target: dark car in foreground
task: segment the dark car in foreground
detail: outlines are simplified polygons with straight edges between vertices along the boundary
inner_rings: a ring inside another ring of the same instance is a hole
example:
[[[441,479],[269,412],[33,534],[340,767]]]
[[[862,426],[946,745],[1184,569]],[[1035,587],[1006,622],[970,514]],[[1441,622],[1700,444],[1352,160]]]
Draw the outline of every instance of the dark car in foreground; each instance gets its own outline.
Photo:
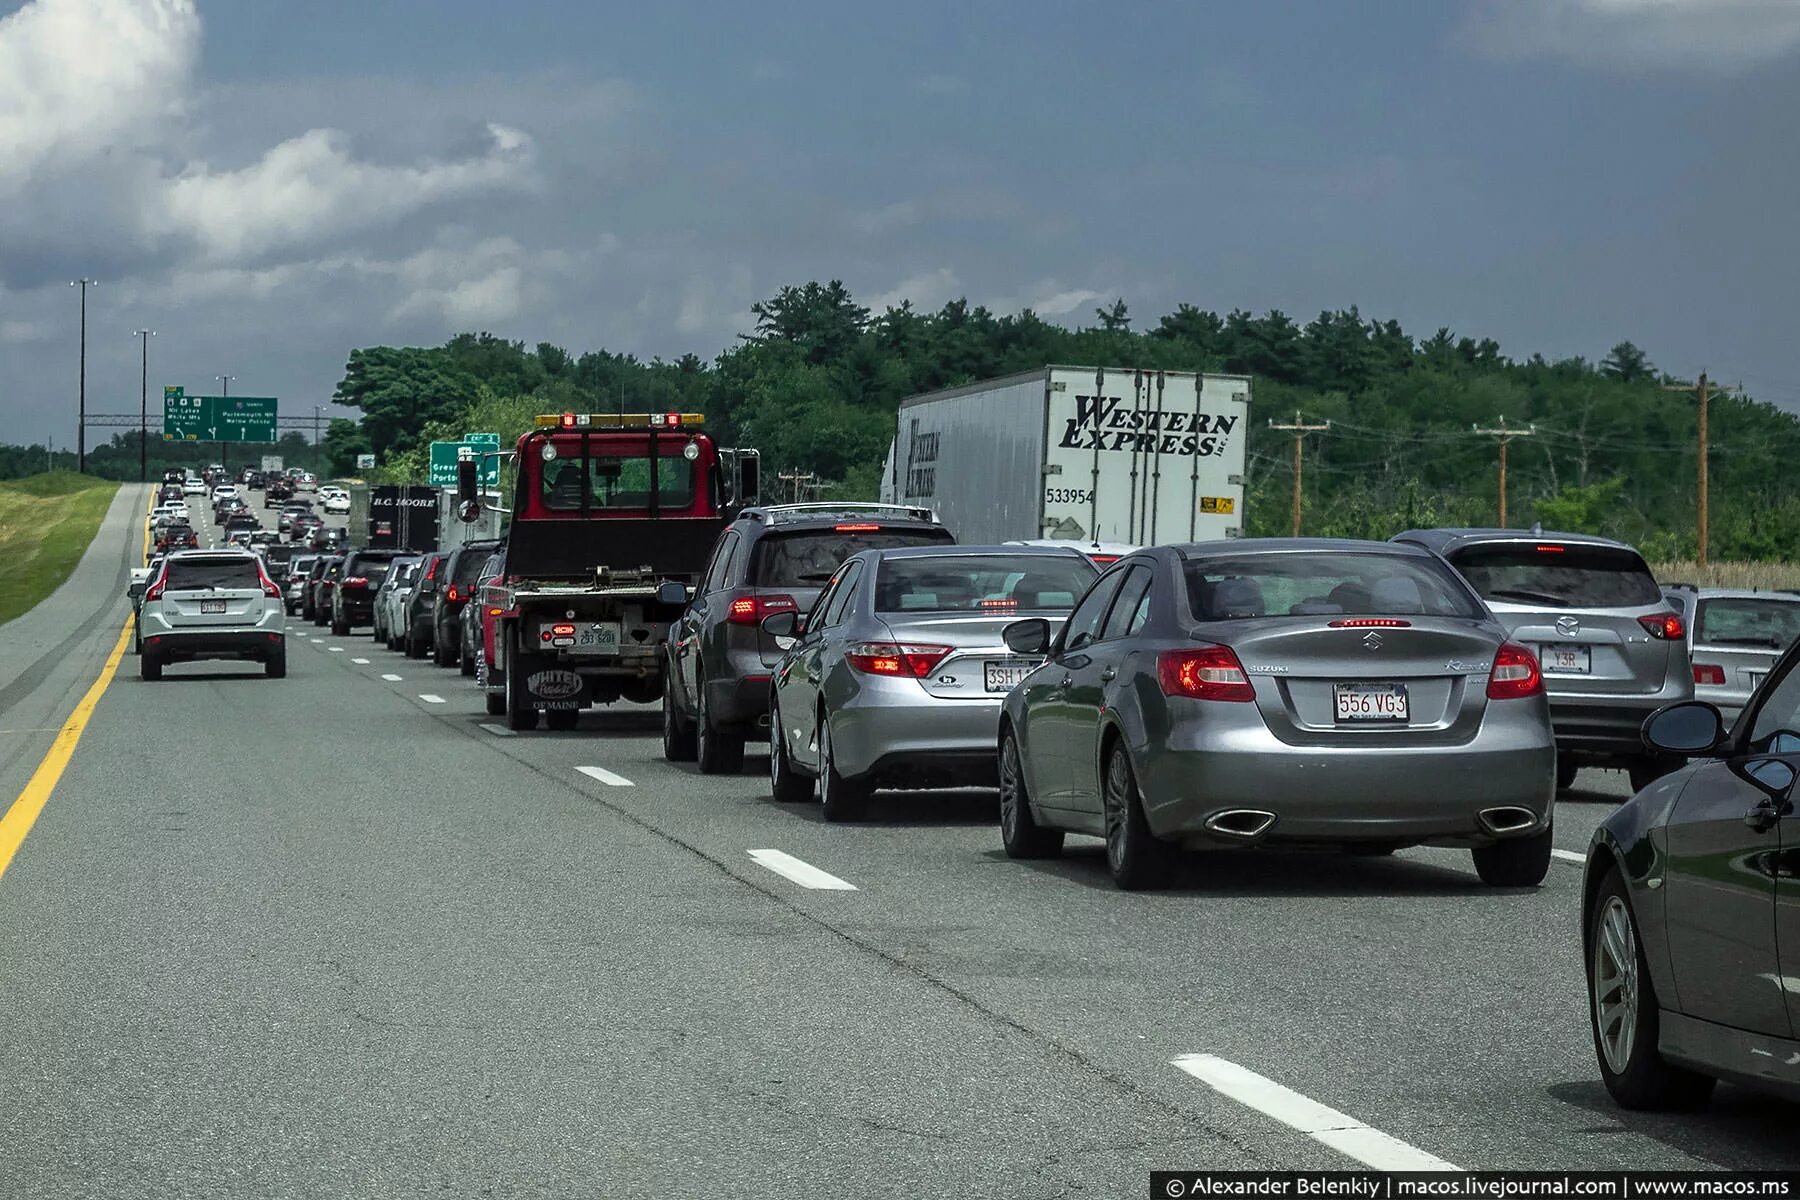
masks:
[[[461,650],[461,619],[486,560],[502,543],[496,540],[479,540],[465,543],[453,549],[440,573],[441,588],[434,596],[430,649],[434,664],[441,667],[457,666]]]
[[[1636,791],[1676,764],[1647,750],[1639,734],[1645,719],[1663,705],[1694,696],[1684,620],[1667,601],[1640,553],[1623,543],[1588,535],[1504,529],[1409,530],[1393,539],[1438,552],[1468,580],[1515,639],[1540,659],[1557,738],[1559,787],[1570,787],[1580,767],[1625,768]]]
[[[311,620],[315,626],[325,626],[332,618],[335,588],[341,575],[345,555],[324,555],[312,583],[312,609]]]
[[[1465,582],[1438,557],[1414,546],[1315,539],[1268,539],[1147,548],[1122,558],[1092,586],[1053,638],[1048,622],[1027,619],[1007,627],[1006,641],[1018,654],[1049,656],[1008,696],[999,734],[1002,842],[1015,859],[1055,855],[1067,831],[1105,837],[1107,866],[1120,887],[1145,888],[1165,883],[1181,849],[1288,844],[1339,846],[1356,853],[1384,853],[1415,843],[1468,848],[1484,883],[1530,887],[1542,881],[1550,860],[1555,752],[1540,670],[1532,652],[1513,642]]]
[[[1593,1042],[1603,1082],[1618,1104],[1637,1109],[1693,1108],[1705,1103],[1720,1078],[1800,1101],[1800,886],[1800,818],[1792,804],[1800,757],[1800,652],[1790,649],[1781,658],[1728,733],[1717,706],[1697,700],[1673,704],[1648,719],[1642,732],[1647,748],[1662,755],[1692,757],[1688,766],[1653,782],[1604,820],[1591,839],[1584,878],[1584,954]]]
[[[778,612],[806,612],[846,558],[865,549],[952,544],[955,538],[924,509],[884,505],[811,503],[747,508],[721,533],[691,603],[669,630],[663,706],[664,752],[669,761],[698,760],[702,773],[735,772],[741,768],[745,740],[768,715],[771,676],[783,650],[761,626],[763,619]]]
[[[375,596],[395,560],[408,556],[406,551],[387,549],[363,549],[351,552],[344,559],[336,574],[331,594],[330,625],[332,634],[345,637],[355,627],[373,625]]]
[[[432,631],[432,621],[438,593],[443,581],[444,566],[449,556],[448,552],[434,551],[423,556],[420,572],[401,606],[402,619],[394,631],[395,638],[389,648],[402,650],[408,658],[422,658],[428,653]]]

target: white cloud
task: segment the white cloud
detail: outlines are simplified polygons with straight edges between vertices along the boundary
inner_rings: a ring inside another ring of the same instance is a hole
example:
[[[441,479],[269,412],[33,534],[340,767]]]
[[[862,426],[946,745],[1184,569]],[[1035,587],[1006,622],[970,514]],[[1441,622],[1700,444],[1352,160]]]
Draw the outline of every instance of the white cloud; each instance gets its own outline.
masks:
[[[199,51],[200,23],[192,0],[36,0],[0,20],[0,193],[16,190],[42,168],[83,161],[144,136],[178,111]]]
[[[1621,69],[1679,68],[1720,72],[1739,71],[1780,57],[1800,47],[1800,4],[1793,0],[1485,0],[1464,25],[1463,38],[1484,52],[1501,57],[1551,57]]]
[[[213,259],[234,260],[317,239],[322,235],[352,232],[375,227],[441,200],[527,183],[532,139],[518,130],[490,124],[491,146],[486,154],[457,161],[391,166],[360,162],[351,155],[344,135],[334,130],[314,130],[271,148],[256,164],[240,170],[214,173],[201,164],[168,183],[151,223],[157,232],[179,234],[195,240]]]
[[[1086,305],[1108,299],[1113,293],[1077,288],[1063,288],[1054,283],[1040,284],[1038,290],[1027,294],[1035,296],[1018,305],[1003,304],[998,307],[1000,311],[1013,311],[1017,308],[1029,308],[1041,317],[1052,318],[1065,316]]]
[[[0,344],[21,344],[48,340],[52,332],[50,325],[43,321],[15,320],[0,320]]]
[[[932,271],[905,278],[889,290],[867,300],[866,305],[872,314],[879,315],[891,307],[899,307],[903,302],[911,301],[914,309],[920,311],[932,311],[963,294],[961,285],[955,272],[945,266]]]

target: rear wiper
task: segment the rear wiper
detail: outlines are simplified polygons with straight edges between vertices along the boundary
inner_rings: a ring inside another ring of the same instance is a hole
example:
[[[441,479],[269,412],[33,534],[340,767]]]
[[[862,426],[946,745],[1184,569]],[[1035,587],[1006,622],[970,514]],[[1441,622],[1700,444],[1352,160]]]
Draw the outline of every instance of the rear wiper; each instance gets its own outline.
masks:
[[[1533,602],[1539,602],[1565,608],[1571,602],[1565,598],[1544,592],[1521,589],[1493,589],[1486,594],[1492,598],[1509,598]]]

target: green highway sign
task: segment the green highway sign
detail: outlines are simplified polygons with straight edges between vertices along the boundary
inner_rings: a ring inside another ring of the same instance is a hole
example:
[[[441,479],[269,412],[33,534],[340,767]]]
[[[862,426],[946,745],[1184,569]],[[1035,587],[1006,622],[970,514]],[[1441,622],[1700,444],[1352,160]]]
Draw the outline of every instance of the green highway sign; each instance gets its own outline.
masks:
[[[181,387],[164,387],[164,440],[175,440],[244,443],[277,441],[277,399],[272,397],[187,396]]]
[[[434,442],[430,444],[430,463],[428,480],[431,486],[444,487],[456,486],[457,478],[457,463],[464,458],[480,458],[480,485],[485,488],[499,486],[499,459],[496,453],[500,446],[499,436],[494,433],[474,433],[457,442]]]

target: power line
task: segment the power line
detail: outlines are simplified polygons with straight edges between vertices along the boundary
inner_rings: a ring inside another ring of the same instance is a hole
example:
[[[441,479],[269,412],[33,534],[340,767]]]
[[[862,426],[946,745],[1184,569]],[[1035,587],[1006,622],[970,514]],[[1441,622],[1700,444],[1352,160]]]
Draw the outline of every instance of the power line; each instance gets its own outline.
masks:
[[[1269,429],[1294,433],[1293,466],[1294,472],[1292,510],[1292,536],[1299,537],[1301,532],[1302,512],[1303,446],[1305,434],[1312,432],[1322,432],[1330,429],[1332,423],[1328,420],[1321,424],[1305,424],[1300,410],[1296,409],[1293,424],[1278,425],[1270,418]]]
[[[1500,416],[1498,428],[1484,429],[1477,426],[1470,427],[1475,435],[1497,437],[1499,447],[1499,528],[1508,527],[1507,514],[1507,475],[1509,442],[1515,438],[1534,436],[1536,432],[1535,427],[1529,426],[1523,430],[1507,427],[1505,416]]]

